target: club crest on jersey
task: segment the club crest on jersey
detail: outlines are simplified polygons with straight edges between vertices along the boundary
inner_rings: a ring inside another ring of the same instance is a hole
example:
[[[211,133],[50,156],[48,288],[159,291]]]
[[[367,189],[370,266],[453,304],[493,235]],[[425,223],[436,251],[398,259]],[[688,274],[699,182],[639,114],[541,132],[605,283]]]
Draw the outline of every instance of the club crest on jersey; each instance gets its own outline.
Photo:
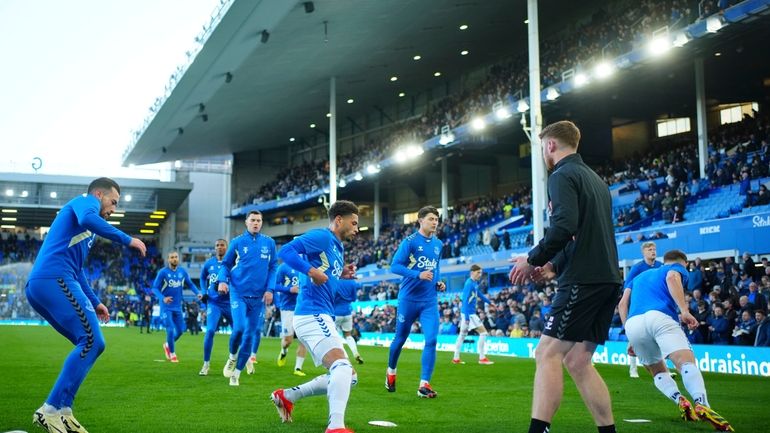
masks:
[[[438,255],[440,251],[439,247],[434,247],[434,254]]]
[[[417,267],[422,269],[423,268],[429,270],[435,269],[437,267],[438,261],[434,259],[431,259],[425,256],[421,256],[417,261]]]
[[[398,322],[403,323],[405,322],[405,318],[403,314],[398,314],[397,318]]]
[[[269,250],[267,246],[262,246],[261,249],[261,254],[265,255],[269,254]]]
[[[232,301],[231,304],[231,308],[233,309],[237,309],[239,307],[239,303],[236,301]]]

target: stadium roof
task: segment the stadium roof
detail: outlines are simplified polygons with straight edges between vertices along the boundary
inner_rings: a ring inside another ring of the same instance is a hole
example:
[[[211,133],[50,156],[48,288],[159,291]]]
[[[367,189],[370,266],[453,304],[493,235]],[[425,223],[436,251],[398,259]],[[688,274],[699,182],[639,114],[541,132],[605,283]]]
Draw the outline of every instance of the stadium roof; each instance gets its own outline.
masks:
[[[310,123],[316,123],[322,131],[328,130],[329,76],[337,76],[338,129],[351,117],[399,102],[398,92],[405,92],[408,97],[436,86],[435,71],[442,72],[441,80],[455,78],[483,64],[490,64],[508,55],[525,52],[527,40],[526,3],[522,1],[393,0],[383,1],[319,0],[313,2],[315,11],[306,14],[302,2],[235,0],[136,144],[125,156],[124,164],[141,164],[285,146],[290,136],[311,136]],[[541,38],[546,29],[557,31],[580,12],[606,2],[595,0],[585,2],[554,0],[541,5]],[[267,43],[261,42],[263,29],[270,33]],[[233,73],[231,83],[226,82],[227,72]],[[461,56],[461,50],[469,50],[471,55]],[[354,98],[354,104],[345,103],[348,98]],[[470,27],[460,31],[462,23]]]
[[[0,173],[0,214],[3,226],[17,226],[29,228],[50,226],[60,208],[75,196],[85,193],[88,185],[94,179],[90,177]],[[157,233],[165,218],[161,218],[162,210],[168,213],[176,211],[192,190],[192,184],[181,182],[165,182],[137,179],[115,179],[121,187],[121,199],[116,214],[124,216],[113,216],[110,220],[122,230],[132,235],[140,235],[140,229],[152,230]],[[157,226],[146,226],[146,222],[160,224]],[[158,210],[161,214],[151,217]]]

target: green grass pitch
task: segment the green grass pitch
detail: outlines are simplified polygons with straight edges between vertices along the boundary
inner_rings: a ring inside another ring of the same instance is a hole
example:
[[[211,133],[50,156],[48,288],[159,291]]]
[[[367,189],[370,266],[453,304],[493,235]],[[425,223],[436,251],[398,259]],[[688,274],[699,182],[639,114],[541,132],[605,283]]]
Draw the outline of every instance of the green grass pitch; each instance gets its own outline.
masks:
[[[216,335],[211,372],[206,378],[197,376],[202,363],[202,336],[182,336],[177,346],[178,364],[166,363],[161,347],[165,337],[163,331],[141,336],[136,329],[104,329],[107,348],[84,383],[75,402],[75,415],[92,433],[107,432],[181,433],[200,432],[324,432],[327,415],[327,402],[322,396],[301,400],[295,408],[293,424],[282,424],[268,396],[276,388],[296,385],[305,380],[290,374],[294,359],[293,347],[286,367],[278,368],[275,361],[279,346],[277,339],[262,339],[255,376],[242,375],[240,388],[230,387],[220,372],[226,357],[228,336]],[[528,427],[534,360],[494,357],[495,366],[477,365],[475,355],[465,354],[466,365],[452,365],[450,352],[439,352],[432,384],[440,396],[434,400],[420,399],[416,396],[421,351],[404,350],[399,363],[398,392],[389,394],[383,386],[388,350],[380,347],[360,347],[366,364],[355,365],[360,383],[352,391],[346,417],[348,427],[358,432],[475,432],[526,431]],[[71,344],[49,327],[4,327],[0,328],[0,432],[10,430],[41,431],[31,425],[32,414],[43,402],[57,375]],[[648,374],[642,373],[642,379],[628,379],[626,368],[600,365],[598,369],[605,379],[611,392],[618,432],[713,432],[706,422],[686,424],[678,418],[678,409],[655,389]],[[714,374],[705,374],[711,405],[730,421],[738,432],[767,431],[770,378]],[[553,422],[553,432],[592,432],[595,427],[572,382],[566,378],[564,400]],[[369,420],[389,420],[399,425],[390,429],[368,425]],[[324,372],[307,359],[308,378]],[[632,424],[622,420],[639,418],[653,421],[645,424]]]

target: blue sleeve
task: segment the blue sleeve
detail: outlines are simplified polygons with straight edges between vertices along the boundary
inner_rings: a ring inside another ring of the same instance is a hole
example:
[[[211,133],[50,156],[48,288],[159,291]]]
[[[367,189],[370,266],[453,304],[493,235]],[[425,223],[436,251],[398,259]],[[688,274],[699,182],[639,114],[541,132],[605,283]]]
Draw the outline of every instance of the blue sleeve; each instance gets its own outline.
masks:
[[[200,278],[201,290],[207,290],[208,288],[208,275],[209,261],[207,260],[204,264],[201,270]]]
[[[355,295],[359,285],[357,282],[349,280],[340,280],[339,283],[343,290],[339,290],[337,294],[342,301],[347,302],[351,302],[355,301],[356,296]]]
[[[484,301],[485,303],[490,304],[492,303],[489,298],[487,298],[479,289],[477,285],[476,290],[476,292],[480,299]]]
[[[473,289],[473,285],[470,279],[467,279],[465,283],[463,289],[462,297],[462,301],[464,304],[469,302],[468,301],[470,297],[471,293]]]
[[[304,247],[306,246],[299,240],[303,237],[308,235],[306,234],[284,245],[278,255],[288,266],[303,274],[307,274],[312,267],[310,263],[300,257],[299,254],[307,254],[307,251]]]
[[[419,271],[406,268],[409,261],[409,240],[406,239],[401,242],[391,263],[391,271],[396,274],[404,277],[419,278]]]
[[[95,197],[91,201],[88,197],[83,200],[74,200],[70,203],[78,221],[79,225],[102,237],[122,244],[128,246],[131,241],[131,237],[108,223],[99,214],[100,207],[98,201]]]
[[[185,277],[185,284],[197,295],[201,294],[199,289],[194,283],[191,279],[189,275],[186,271],[184,271]]]
[[[276,247],[274,239],[270,239],[271,247],[270,260],[268,264],[267,289],[267,291],[272,292],[275,290],[276,286],[277,259],[276,254]]]
[[[161,285],[165,277],[165,273],[163,269],[159,271],[153,283],[152,290],[153,294],[157,297],[160,302],[162,302],[164,297],[161,291]]]
[[[434,280],[432,281],[438,282],[442,280],[440,280],[441,274],[440,267],[441,257],[439,256],[437,260],[436,268],[435,268],[433,272],[434,274]]]
[[[286,266],[287,265],[283,264],[278,267],[275,277],[275,287],[274,291],[282,293],[290,293],[291,286],[288,287],[284,285],[283,281],[286,274]]]
[[[229,274],[232,268],[235,264],[235,260],[237,255],[237,251],[238,245],[237,239],[234,239],[230,244],[222,261],[222,265],[219,270],[217,278],[217,283],[228,282],[229,278]]]
[[[629,270],[629,272],[624,282],[624,288],[629,288],[631,283],[638,273],[638,266],[634,265]]]
[[[87,297],[90,301],[93,307],[97,306],[102,303],[95,294],[92,289],[85,274],[85,271],[81,269],[79,276],[79,280],[82,290]]]

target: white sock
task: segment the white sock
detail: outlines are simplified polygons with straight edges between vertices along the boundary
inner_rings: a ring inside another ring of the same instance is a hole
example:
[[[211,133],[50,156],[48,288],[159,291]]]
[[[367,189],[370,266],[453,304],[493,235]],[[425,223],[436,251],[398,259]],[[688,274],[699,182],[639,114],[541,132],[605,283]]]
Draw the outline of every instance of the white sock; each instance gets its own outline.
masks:
[[[60,410],[53,406],[45,402],[41,408],[43,413],[47,415],[52,415],[60,413]]]
[[[294,402],[298,401],[300,399],[312,396],[326,394],[329,380],[329,374],[325,374],[316,377],[309,381],[300,385],[284,390],[284,394],[289,401]]]
[[[303,365],[305,358],[306,357],[303,357],[297,356],[295,362],[295,370],[302,370]]]
[[[332,429],[345,428],[344,418],[346,407],[350,393],[353,370],[352,366],[347,359],[337,359],[331,366],[329,370],[329,379],[327,393],[329,404],[329,423],[327,428]]]
[[[694,403],[703,405],[709,407],[709,405],[706,393],[705,384],[701,373],[697,366],[691,363],[685,363],[681,365],[682,379],[685,387],[693,399]]]
[[[391,369],[389,366],[387,369],[387,374],[394,375],[396,375],[397,372],[396,369]]]
[[[660,392],[673,401],[677,404],[681,394],[675,381],[668,372],[663,372],[655,375],[653,380],[656,387]]]
[[[252,358],[256,358],[256,353],[254,352],[253,351],[250,355],[250,359]]]
[[[426,385],[430,383],[426,380],[420,380],[420,384],[419,387],[424,387],[422,386]]]
[[[461,331],[458,335],[455,346],[455,349],[453,359],[459,359],[460,357],[460,353],[463,342],[467,334]]]
[[[354,357],[358,357],[360,356],[357,348],[357,344],[355,340],[352,336],[348,336],[344,338],[346,342],[350,348],[352,353],[353,353]]]
[[[60,410],[61,415],[66,416],[72,416],[73,414],[71,407],[62,407]]]
[[[229,354],[229,360],[236,361],[237,361],[237,354]]]
[[[208,361],[204,361],[204,362],[203,366],[206,367],[210,367],[210,362]]]
[[[232,376],[232,377],[236,377],[234,378],[239,379],[241,372],[242,371],[237,369],[237,368],[233,371]]]
[[[481,359],[486,357],[486,352],[485,343],[487,336],[486,332],[485,334],[480,334],[478,341],[478,347],[477,349],[479,354],[479,358]]]
[[[630,364],[630,370],[637,370],[638,362],[638,360],[636,356],[629,356]],[[657,385],[657,380],[656,383]]]

